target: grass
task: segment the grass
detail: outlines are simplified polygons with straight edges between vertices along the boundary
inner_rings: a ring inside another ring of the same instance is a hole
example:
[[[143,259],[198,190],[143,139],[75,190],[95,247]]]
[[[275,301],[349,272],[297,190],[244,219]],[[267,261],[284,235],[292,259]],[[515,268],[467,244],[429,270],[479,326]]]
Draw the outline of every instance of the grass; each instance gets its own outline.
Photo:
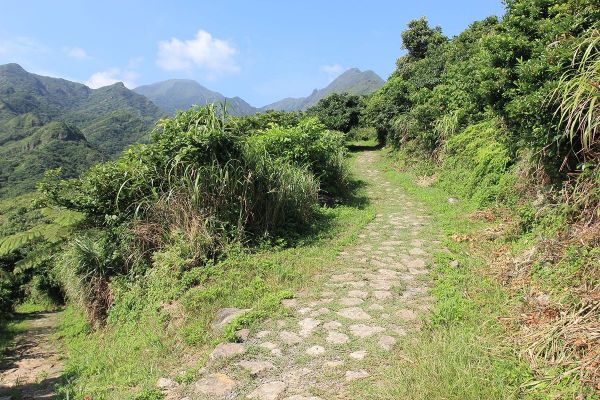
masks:
[[[60,331],[68,353],[65,375],[60,391],[65,398],[80,399],[90,396],[95,399],[156,399],[154,388],[157,378],[179,373],[176,379],[190,381],[204,364],[208,354],[219,341],[233,339],[233,332],[241,326],[251,326],[258,321],[284,313],[280,300],[305,287],[312,277],[333,261],[341,248],[355,240],[357,234],[373,217],[373,209],[358,200],[355,205],[351,205],[320,209],[319,227],[306,237],[293,239],[292,243],[270,243],[252,251],[236,247],[229,249],[225,258],[213,264],[191,268],[181,276],[173,276],[174,265],[185,261],[176,245],[155,256],[154,266],[138,283],[112,282],[115,304],[109,314],[106,327],[98,331],[92,331],[81,313],[70,306],[63,315]],[[251,312],[236,320],[222,333],[215,333],[209,327],[217,310],[224,307],[251,308]]]
[[[452,196],[440,188],[418,186],[415,172],[422,168],[397,170],[387,159],[378,166],[385,170],[389,181],[401,187],[410,195],[424,205],[435,221],[424,234],[439,238],[442,233],[441,252],[435,254],[432,270],[434,308],[417,336],[408,337],[398,344],[394,365],[380,370],[372,379],[372,385],[355,386],[356,398],[367,399],[500,399],[523,398],[525,392],[522,385],[532,377],[527,366],[519,360],[507,337],[509,333],[504,325],[499,322],[499,318],[511,316],[516,302],[508,296],[498,284],[477,273],[485,266],[485,262],[469,252],[469,241],[457,242],[451,237],[477,237],[477,232],[486,226],[483,222],[469,220],[466,216],[476,209],[475,204],[465,200],[450,204],[447,199]],[[458,267],[451,265],[451,261],[458,261]]]

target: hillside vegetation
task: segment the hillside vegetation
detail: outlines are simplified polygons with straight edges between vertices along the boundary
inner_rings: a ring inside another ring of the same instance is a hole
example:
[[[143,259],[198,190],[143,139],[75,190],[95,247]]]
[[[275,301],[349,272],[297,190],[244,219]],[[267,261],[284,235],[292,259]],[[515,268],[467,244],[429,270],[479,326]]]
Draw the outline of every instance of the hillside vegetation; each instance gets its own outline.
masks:
[[[61,167],[65,176],[75,177],[99,161],[113,158],[129,145],[145,140],[150,129],[162,113],[154,104],[144,97],[129,90],[120,83],[93,90],[84,85],[66,80],[41,76],[29,73],[16,64],[0,65],[0,196],[6,197],[32,191],[46,170]]]

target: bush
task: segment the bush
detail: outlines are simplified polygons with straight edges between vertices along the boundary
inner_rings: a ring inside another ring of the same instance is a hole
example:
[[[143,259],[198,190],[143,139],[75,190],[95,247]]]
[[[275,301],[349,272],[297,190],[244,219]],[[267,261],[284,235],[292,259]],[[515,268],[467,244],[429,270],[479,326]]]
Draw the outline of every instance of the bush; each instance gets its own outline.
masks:
[[[339,195],[345,193],[347,186],[347,172],[344,159],[345,155],[344,136],[340,133],[329,131],[314,117],[304,119],[296,126],[287,128],[281,127],[271,128],[249,138],[248,143],[256,154],[266,154],[270,157],[308,169],[319,179],[322,191],[330,195]]]

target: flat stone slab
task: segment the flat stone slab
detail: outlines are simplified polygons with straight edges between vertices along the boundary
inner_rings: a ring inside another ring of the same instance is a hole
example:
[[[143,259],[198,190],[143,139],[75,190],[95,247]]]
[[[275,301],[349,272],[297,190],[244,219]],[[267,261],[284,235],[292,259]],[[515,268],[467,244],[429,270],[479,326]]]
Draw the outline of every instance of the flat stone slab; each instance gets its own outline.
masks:
[[[360,351],[356,351],[349,354],[349,358],[350,357],[357,360],[361,360],[365,358],[367,354],[367,351],[365,350],[358,350]]]
[[[287,397],[283,400],[321,400],[321,398],[317,396],[308,396],[296,395],[292,395],[294,396]]]
[[[389,351],[392,349],[396,342],[396,340],[394,337],[385,335],[380,338],[378,342],[379,346],[384,350]]]
[[[317,320],[312,318],[306,318],[300,321],[299,320],[300,332],[300,336],[306,337],[308,336],[312,333],[314,329],[320,325],[322,321]],[[329,311],[328,309],[327,312]]]
[[[295,333],[287,331],[284,331],[279,334],[280,339],[286,344],[289,345],[294,345],[298,344],[302,342],[302,338],[298,335]]]
[[[340,322],[336,321],[330,321],[326,323],[322,326],[327,330],[334,330],[339,328],[343,325]]]
[[[334,360],[323,363],[323,366],[328,369],[334,369],[340,367],[344,364],[344,361],[340,360]]]
[[[318,356],[322,354],[326,351],[324,347],[317,345],[316,345],[307,349],[306,352],[309,355],[314,356]]]
[[[373,292],[373,296],[377,299],[380,300],[384,300],[389,298],[392,297],[392,293],[390,291],[384,290],[378,290]]]
[[[365,291],[357,290],[352,290],[348,292],[348,297],[351,297],[365,299],[369,297],[369,293]]]
[[[238,316],[246,313],[250,309],[228,308],[224,308],[217,311],[215,318],[211,325],[214,330],[224,330],[225,326],[234,320]]]
[[[350,332],[354,335],[361,338],[365,338],[373,335],[379,333],[386,331],[383,327],[377,326],[372,326],[361,324],[356,324],[349,327]]]
[[[400,309],[396,314],[398,317],[404,320],[413,320],[417,318],[417,314],[412,310],[408,309]]]
[[[237,383],[232,379],[226,375],[221,373],[213,373],[199,381],[194,384],[194,390],[198,393],[210,396],[218,396],[223,397],[228,395],[232,392],[235,387]]]
[[[358,370],[360,371],[346,371],[345,376],[346,381],[351,381],[366,378],[370,376],[370,375],[367,371],[363,370]]]
[[[348,343],[350,339],[349,338],[348,336],[342,333],[335,331],[329,331],[326,340],[327,342],[335,344],[343,344]]]
[[[348,307],[350,308],[345,308],[337,312],[339,313],[337,314],[345,318],[353,320],[367,320],[371,318],[371,316],[365,312],[365,311],[360,308],[356,307]]]
[[[355,306],[363,303],[364,300],[360,298],[351,297],[347,297],[339,300],[339,304],[343,305],[344,306]]]
[[[271,369],[274,367],[272,363],[267,361],[254,361],[244,360],[240,362],[239,361],[238,365],[243,368],[249,371],[251,375],[255,376],[259,374],[264,371]]]
[[[248,399],[265,400],[276,400],[280,399],[286,388],[286,384],[282,381],[274,381],[263,384],[253,391],[247,396]]]
[[[246,350],[244,346],[238,343],[220,343],[213,351],[209,357],[211,360],[231,358],[245,353]]]

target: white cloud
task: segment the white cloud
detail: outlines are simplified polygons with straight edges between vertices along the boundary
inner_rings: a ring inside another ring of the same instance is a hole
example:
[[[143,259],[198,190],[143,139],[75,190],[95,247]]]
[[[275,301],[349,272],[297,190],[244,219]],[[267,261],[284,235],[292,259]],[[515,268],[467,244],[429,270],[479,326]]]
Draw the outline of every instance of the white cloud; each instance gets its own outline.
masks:
[[[136,86],[134,81],[139,77],[139,74],[134,71],[122,70],[118,68],[111,68],[104,71],[100,71],[93,74],[92,73],[91,77],[84,83],[91,88],[98,88],[106,86],[111,85],[118,82],[123,82],[125,86],[129,88],[133,88]]]
[[[63,52],[69,57],[74,59],[81,60],[89,59],[90,57],[85,50],[79,47],[63,47]]]
[[[168,41],[159,41],[158,46],[157,63],[159,67],[169,71],[184,70],[189,70],[195,68],[204,69],[213,76],[229,73],[239,72],[239,68],[235,61],[234,57],[237,51],[229,42],[215,38],[208,32],[200,30],[193,39],[183,41],[174,37]]]

